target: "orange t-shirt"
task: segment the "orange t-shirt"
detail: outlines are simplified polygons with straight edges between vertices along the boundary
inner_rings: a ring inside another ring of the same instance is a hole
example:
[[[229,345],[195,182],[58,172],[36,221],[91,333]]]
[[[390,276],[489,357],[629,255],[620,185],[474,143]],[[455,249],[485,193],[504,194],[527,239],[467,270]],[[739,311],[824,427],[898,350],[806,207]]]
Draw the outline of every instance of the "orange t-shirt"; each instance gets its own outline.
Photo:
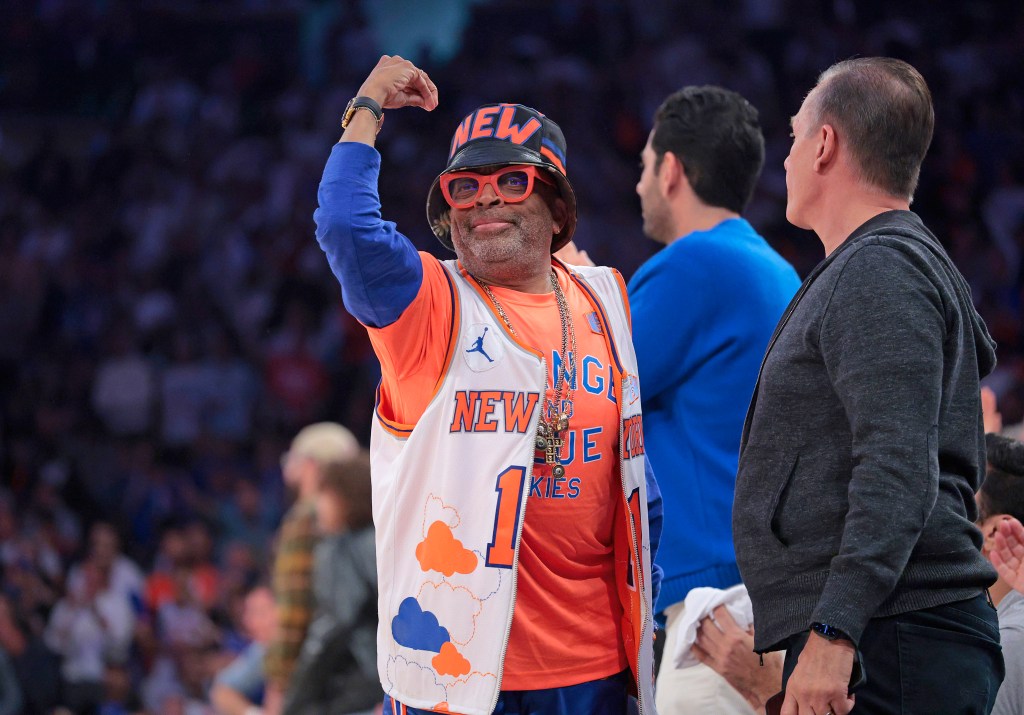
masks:
[[[535,463],[520,545],[516,603],[503,673],[502,690],[531,690],[572,685],[612,675],[628,666],[620,630],[622,610],[614,577],[613,523],[620,492],[618,473],[619,414],[614,400],[615,370],[604,337],[593,329],[585,314],[594,311],[583,292],[559,269],[558,278],[572,313],[578,351],[573,394],[573,412],[562,450],[565,477],[555,479],[539,452]],[[393,325],[368,331],[382,365],[381,412],[398,423],[413,424],[421,416],[431,397],[445,357],[453,305],[443,267],[429,255],[422,254],[424,281],[412,304]],[[491,287],[521,340],[539,350],[549,362],[549,398],[561,343],[561,325],[554,293],[532,294]]]

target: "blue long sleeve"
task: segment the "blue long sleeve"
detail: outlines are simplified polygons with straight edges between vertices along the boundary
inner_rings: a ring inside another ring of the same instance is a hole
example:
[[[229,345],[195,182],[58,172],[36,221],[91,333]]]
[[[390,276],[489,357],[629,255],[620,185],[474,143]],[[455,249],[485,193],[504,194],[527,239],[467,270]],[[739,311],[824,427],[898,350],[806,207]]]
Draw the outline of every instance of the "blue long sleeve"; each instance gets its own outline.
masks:
[[[347,310],[364,325],[379,328],[395,322],[416,296],[422,282],[422,265],[416,249],[408,239],[398,231],[395,223],[382,220],[377,185],[380,168],[380,154],[372,147],[354,141],[335,144],[325,167],[318,193],[319,208],[314,213],[317,240],[328,259],[332,271],[341,284],[343,301]]]
[[[773,329],[800,282],[794,270],[742,219],[731,219],[707,231],[691,233],[662,250],[637,271],[629,285],[633,336],[642,388],[645,448],[657,475],[666,510],[673,516],[665,525],[656,564],[664,570],[659,611],[682,600],[690,589],[700,586],[726,588],[740,581],[732,543],[731,522],[732,498],[742,426],[764,352]]]
[[[657,603],[664,571],[655,561],[661,539],[663,527],[663,504],[661,492],[649,459],[645,453],[644,457],[645,477],[647,496],[648,520],[652,570],[651,578],[652,586],[652,603]]]

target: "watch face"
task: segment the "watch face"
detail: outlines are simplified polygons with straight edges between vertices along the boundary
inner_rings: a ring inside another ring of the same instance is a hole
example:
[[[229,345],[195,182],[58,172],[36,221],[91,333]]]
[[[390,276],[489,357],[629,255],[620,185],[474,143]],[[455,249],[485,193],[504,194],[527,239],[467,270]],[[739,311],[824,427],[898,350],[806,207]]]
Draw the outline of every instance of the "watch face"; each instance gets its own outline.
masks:
[[[341,126],[345,130],[358,109],[365,109],[369,111],[374,115],[377,126],[377,132],[379,133],[383,120],[383,112],[378,112],[366,100],[357,104],[358,96],[350,99],[343,114]]]
[[[810,627],[818,634],[830,640],[834,640],[838,635],[837,630],[825,624],[815,623]]]

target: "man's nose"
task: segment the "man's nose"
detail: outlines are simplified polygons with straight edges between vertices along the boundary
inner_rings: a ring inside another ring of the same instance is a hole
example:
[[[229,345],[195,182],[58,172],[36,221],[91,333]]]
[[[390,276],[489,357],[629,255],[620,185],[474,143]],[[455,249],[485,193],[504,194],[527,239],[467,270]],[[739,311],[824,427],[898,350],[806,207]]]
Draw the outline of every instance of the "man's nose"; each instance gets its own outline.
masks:
[[[497,205],[503,202],[502,198],[494,189],[490,183],[486,183],[483,187],[477,197],[476,204],[479,206],[490,206]]]

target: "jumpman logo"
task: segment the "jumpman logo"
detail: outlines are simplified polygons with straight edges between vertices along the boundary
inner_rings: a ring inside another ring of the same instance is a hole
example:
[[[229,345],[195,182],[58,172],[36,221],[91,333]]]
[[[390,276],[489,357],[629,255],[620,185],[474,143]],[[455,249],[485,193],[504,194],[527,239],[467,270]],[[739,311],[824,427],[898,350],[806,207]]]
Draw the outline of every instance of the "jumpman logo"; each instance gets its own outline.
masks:
[[[484,332],[476,339],[472,348],[466,350],[467,353],[476,352],[480,353],[490,362],[494,362],[486,352],[483,347],[483,341],[489,327],[485,327]]]

